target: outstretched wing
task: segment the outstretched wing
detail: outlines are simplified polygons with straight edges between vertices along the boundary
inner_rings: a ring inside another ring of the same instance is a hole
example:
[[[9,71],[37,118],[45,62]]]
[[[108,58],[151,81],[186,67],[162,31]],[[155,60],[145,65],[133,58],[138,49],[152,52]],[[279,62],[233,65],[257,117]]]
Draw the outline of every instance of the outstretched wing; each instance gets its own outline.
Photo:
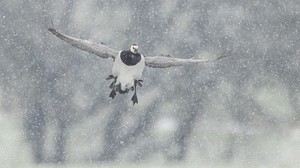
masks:
[[[62,40],[81,50],[94,54],[102,58],[110,58],[110,57],[114,60],[116,56],[117,56],[119,52],[118,51],[108,47],[108,46],[101,44],[96,43],[88,40],[85,40],[69,36],[59,32],[55,29],[53,27],[49,27],[48,30],[53,34]]]
[[[180,66],[190,64],[198,64],[208,62],[216,61],[223,58],[230,56],[233,53],[230,51],[226,51],[216,58],[212,59],[194,59],[196,58],[184,59],[176,58],[169,55],[162,55],[150,57],[145,57],[145,60],[146,66],[154,68],[166,68],[176,66]]]

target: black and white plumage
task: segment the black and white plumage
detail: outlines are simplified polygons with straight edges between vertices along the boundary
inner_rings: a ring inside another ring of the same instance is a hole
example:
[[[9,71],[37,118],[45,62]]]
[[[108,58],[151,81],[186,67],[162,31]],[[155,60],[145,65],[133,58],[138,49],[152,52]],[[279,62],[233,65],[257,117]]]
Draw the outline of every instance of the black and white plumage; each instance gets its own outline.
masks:
[[[112,91],[110,95],[113,99],[116,94],[116,91],[119,91],[119,93],[126,93],[131,89],[133,88],[134,92],[134,94],[132,98],[133,104],[138,103],[137,95],[136,94],[136,88],[137,84],[141,85],[141,78],[143,71],[145,67],[145,58],[142,54],[138,53],[138,45],[136,44],[132,44],[129,50],[124,50],[119,52],[119,53],[115,59],[112,71],[112,76],[115,80],[112,84]]]
[[[121,90],[126,91],[124,90],[129,89],[134,86],[134,80],[140,80],[142,75],[142,73],[145,67],[145,57],[139,53],[138,54],[137,49],[132,49],[137,47],[137,45],[132,45],[131,48],[132,50],[127,51],[127,50],[120,51],[118,55],[115,60],[112,71],[113,76],[118,76],[116,83],[117,84],[121,84]],[[134,52],[132,51],[135,50]]]
[[[141,86],[141,78],[143,70],[146,66],[154,68],[166,68],[170,67],[186,65],[190,64],[199,64],[207,62],[212,62],[231,55],[231,52],[224,52],[218,57],[214,59],[195,59],[197,58],[184,59],[176,58],[172,56],[168,55],[159,55],[155,56],[145,57],[138,52],[138,46],[135,44],[131,45],[129,50],[118,51],[107,46],[101,43],[96,43],[88,40],[84,40],[79,38],[72,37],[59,32],[55,29],[52,26],[47,29],[53,34],[62,40],[81,50],[94,54],[102,58],[113,58],[114,62],[112,73],[106,80],[114,79],[113,83],[109,86],[112,90],[110,97],[114,98],[117,92],[121,93],[126,93],[130,90],[134,90],[134,95],[132,98],[133,104],[138,103],[136,95],[136,87],[137,85]]]

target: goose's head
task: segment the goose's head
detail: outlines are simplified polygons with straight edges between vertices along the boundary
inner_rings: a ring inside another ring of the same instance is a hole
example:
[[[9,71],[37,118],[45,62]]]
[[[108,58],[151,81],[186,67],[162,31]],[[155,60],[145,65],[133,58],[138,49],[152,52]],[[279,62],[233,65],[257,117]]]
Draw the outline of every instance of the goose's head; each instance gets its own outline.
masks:
[[[130,51],[135,54],[138,53],[138,44],[132,44],[130,48]]]

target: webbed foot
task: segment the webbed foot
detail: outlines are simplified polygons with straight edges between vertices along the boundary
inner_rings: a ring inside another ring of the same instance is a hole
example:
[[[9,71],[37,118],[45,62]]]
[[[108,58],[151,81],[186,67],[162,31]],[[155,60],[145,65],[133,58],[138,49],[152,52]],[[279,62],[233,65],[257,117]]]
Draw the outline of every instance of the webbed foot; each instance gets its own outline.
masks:
[[[112,76],[114,75],[109,75],[106,79],[106,80],[110,80],[116,77]]]
[[[138,99],[136,94],[135,93],[131,99],[133,103],[133,106],[136,102],[138,105]]]
[[[136,80],[136,84],[141,87],[142,87],[142,83],[140,83],[144,81],[142,80]]]
[[[115,87],[116,81],[115,79],[110,85],[109,88],[112,89]]]
[[[116,95],[116,93],[115,89],[112,89],[112,90],[109,96],[109,98],[110,96],[113,100]]]

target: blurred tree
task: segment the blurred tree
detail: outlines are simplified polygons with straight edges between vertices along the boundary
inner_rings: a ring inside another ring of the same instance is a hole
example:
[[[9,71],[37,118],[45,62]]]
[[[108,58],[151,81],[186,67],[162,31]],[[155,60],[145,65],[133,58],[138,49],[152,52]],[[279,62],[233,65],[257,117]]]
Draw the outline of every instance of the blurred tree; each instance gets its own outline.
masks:
[[[203,114],[209,114],[212,106],[223,106],[218,114],[228,113],[229,119],[212,119],[212,121],[237,123],[237,132],[224,131],[224,150],[219,151],[222,160],[233,161],[244,147],[259,137],[265,137],[264,132],[280,133],[280,126],[286,129],[299,126],[300,119],[299,90],[299,64],[300,22],[299,18],[300,0],[278,0],[240,1],[198,0],[156,1],[97,1],[93,0],[83,1],[32,1],[2,0],[0,4],[0,53],[1,87],[5,99],[3,103],[7,111],[21,107],[20,115],[24,123],[24,133],[30,145],[36,163],[49,162],[62,163],[68,160],[70,143],[68,141],[72,126],[86,121],[108,109],[112,111],[107,118],[103,117],[103,130],[98,128],[103,140],[99,141],[100,153],[94,154],[98,161],[115,161],[128,151],[134,151],[133,160],[149,159],[155,152],[162,152],[168,160],[182,161],[187,157],[192,143],[191,136],[197,132],[196,124],[200,122]],[[226,49],[235,49],[235,55],[230,59],[224,60],[220,63],[205,65],[199,67],[193,66],[173,68],[165,70],[147,69],[145,78],[148,86],[143,88],[145,95],[155,87],[161,91],[154,100],[140,108],[145,109],[137,114],[136,110],[127,104],[127,99],[120,97],[112,101],[115,105],[108,103],[107,92],[103,79],[110,65],[73,48],[50,35],[45,24],[50,24],[52,19],[67,34],[106,41],[118,48],[128,47],[128,43],[137,42],[141,44],[143,54],[148,55],[166,52],[177,57],[188,58],[193,56],[210,57]],[[278,85],[276,92],[287,93],[288,101],[285,105],[292,110],[291,115],[278,115],[263,106],[257,95],[261,89],[270,89],[270,82]],[[152,129],[156,120],[163,114],[167,112],[163,105],[172,102],[175,110],[171,113],[176,119],[178,126],[174,133],[167,140],[157,141]],[[124,123],[130,115],[133,119],[130,127],[124,127]],[[255,155],[257,151],[253,148],[244,153]],[[78,154],[85,161],[85,157]],[[202,156],[207,155],[202,151]]]

